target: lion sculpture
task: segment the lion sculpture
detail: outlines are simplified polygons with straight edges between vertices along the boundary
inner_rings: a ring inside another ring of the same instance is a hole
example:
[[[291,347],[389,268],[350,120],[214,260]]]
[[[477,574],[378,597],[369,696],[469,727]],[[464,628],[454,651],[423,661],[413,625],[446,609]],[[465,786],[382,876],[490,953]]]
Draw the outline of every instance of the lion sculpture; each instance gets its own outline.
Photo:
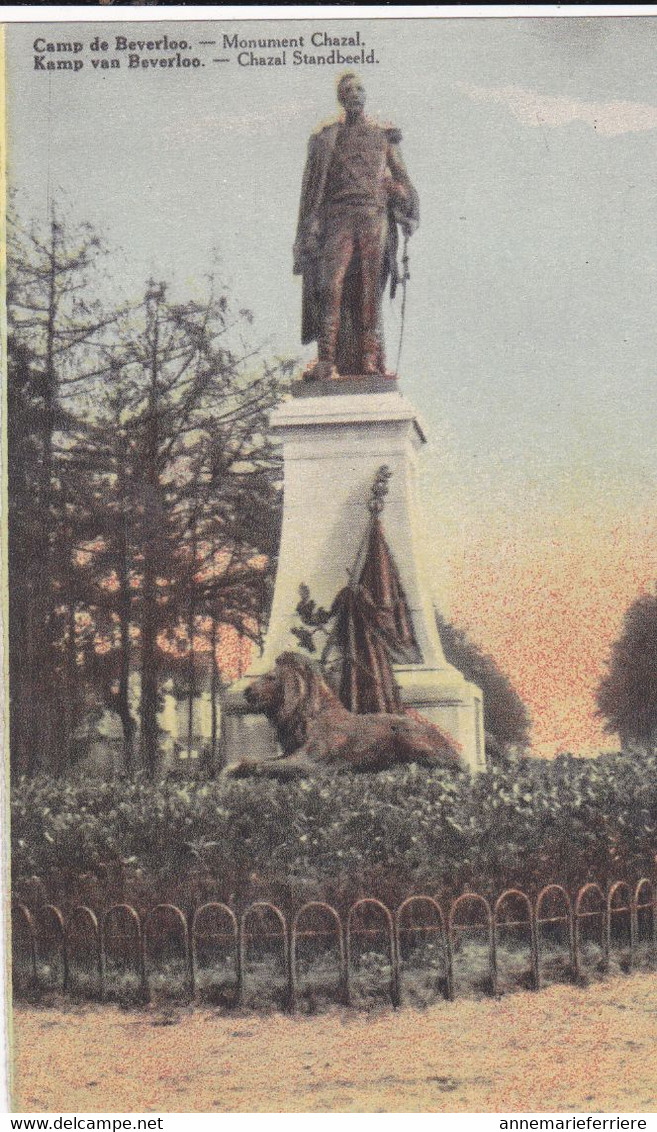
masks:
[[[378,771],[399,763],[413,763],[463,769],[460,753],[453,741],[436,726],[414,714],[355,714],[345,708],[312,662],[294,653],[287,652],[278,657],[274,670],[250,684],[244,692],[250,708],[267,716],[276,729],[283,754],[267,761],[246,760],[229,769],[232,775],[262,773],[276,777],[305,776],[322,767],[328,767],[343,771]]]

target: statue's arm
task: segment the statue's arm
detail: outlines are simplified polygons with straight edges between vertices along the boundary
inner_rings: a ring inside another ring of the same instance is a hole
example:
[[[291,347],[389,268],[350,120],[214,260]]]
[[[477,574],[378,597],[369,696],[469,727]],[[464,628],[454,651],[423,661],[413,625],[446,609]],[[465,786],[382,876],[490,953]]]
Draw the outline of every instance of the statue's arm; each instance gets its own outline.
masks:
[[[419,197],[410,179],[397,142],[390,142],[388,152],[388,164],[392,178],[393,188],[393,206],[399,215],[399,221],[410,236],[416,230],[419,224]]]

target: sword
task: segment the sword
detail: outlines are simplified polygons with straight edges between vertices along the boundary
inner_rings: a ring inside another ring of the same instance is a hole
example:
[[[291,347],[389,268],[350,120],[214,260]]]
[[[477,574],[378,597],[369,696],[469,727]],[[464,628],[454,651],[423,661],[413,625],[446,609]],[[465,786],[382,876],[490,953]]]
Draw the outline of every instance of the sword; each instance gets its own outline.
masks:
[[[407,299],[407,284],[410,279],[408,247],[409,233],[405,230],[404,235],[403,252],[401,261],[402,267],[401,281],[402,291],[401,324],[396,365],[395,372],[398,377],[402,349],[404,332],[406,303]]]

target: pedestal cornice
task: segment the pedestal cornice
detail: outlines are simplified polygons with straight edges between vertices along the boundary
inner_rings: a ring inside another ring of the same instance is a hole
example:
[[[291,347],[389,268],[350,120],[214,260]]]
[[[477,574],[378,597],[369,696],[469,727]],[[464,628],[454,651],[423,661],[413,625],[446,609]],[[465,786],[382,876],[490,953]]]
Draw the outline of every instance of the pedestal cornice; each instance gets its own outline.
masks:
[[[412,426],[420,444],[426,443],[426,437],[417,413],[412,404],[399,391],[365,393],[359,392],[297,397],[282,403],[273,410],[270,419],[270,428],[274,433],[297,428],[306,429],[331,425],[356,426],[409,422]]]

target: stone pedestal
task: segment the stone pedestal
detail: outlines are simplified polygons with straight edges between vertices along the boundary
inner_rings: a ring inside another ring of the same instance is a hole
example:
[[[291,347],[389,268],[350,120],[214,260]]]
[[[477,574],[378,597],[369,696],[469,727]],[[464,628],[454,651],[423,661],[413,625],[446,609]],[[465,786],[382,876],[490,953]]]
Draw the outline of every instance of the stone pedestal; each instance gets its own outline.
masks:
[[[290,626],[299,623],[295,613],[301,583],[307,584],[316,603],[328,609],[339,590],[346,584],[366,534],[368,519],[367,505],[375,475],[384,463],[392,472],[382,518],[385,535],[395,561],[412,619],[422,663],[394,667],[404,704],[417,710],[452,736],[461,747],[465,761],[473,771],[485,767],[482,694],[446,661],[436,627],[423,550],[415,490],[417,454],[426,440],[413,407],[390,380],[376,379],[327,383],[300,383],[294,398],[278,407],[271,416],[270,431],[283,442],[284,500],[282,533],[274,598],[263,654],[255,660],[248,675],[229,690],[224,707],[224,740],[229,763],[242,756],[265,757],[276,752],[276,739],[265,717],[250,715],[241,692],[251,679],[271,669],[279,653],[299,648]]]

